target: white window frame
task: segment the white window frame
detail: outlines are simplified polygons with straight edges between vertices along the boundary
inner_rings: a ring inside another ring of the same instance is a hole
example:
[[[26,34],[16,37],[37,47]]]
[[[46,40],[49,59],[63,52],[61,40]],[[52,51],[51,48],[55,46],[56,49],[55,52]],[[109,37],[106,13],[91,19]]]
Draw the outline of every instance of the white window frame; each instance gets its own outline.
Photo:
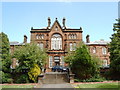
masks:
[[[41,41],[41,43],[39,43],[40,50],[41,48],[43,51],[44,45]]]
[[[95,53],[96,53],[96,47],[93,47],[93,48],[92,52]]]
[[[51,56],[49,56],[49,68],[52,68],[53,64],[53,57]]]
[[[70,51],[73,51],[73,43],[69,43],[70,49]]]
[[[60,34],[53,34],[53,35],[51,39],[51,50],[62,50],[62,38]]]
[[[60,64],[61,62],[61,66],[64,66],[64,62],[65,64],[64,60],[64,56],[62,56],[60,57],[61,61]]]
[[[76,45],[77,47],[76,42],[74,42],[73,45],[73,51],[77,50],[76,49]]]
[[[103,66],[107,66],[108,65],[107,62],[109,62],[105,59],[104,61],[103,59]]]
[[[107,54],[107,49],[108,48],[104,47],[102,49],[102,54],[105,55]]]
[[[36,35],[36,39],[39,39],[39,35]]]

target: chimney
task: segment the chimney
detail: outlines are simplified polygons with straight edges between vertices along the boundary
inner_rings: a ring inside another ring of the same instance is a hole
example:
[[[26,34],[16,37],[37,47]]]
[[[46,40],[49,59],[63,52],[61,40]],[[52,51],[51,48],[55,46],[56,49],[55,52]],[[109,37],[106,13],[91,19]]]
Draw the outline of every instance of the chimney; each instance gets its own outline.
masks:
[[[67,19],[63,18],[63,28],[65,28],[65,20]]]
[[[28,36],[24,35],[24,42],[22,43],[27,43],[27,37]]]
[[[86,43],[90,43],[90,39],[88,34],[86,37]]]
[[[51,21],[49,16],[48,19],[48,29],[50,27]]]

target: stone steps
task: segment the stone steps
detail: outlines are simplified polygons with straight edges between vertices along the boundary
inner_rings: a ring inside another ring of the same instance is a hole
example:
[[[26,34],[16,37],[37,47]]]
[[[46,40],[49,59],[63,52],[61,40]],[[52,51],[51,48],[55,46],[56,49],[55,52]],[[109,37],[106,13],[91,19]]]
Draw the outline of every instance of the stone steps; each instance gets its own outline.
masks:
[[[43,84],[55,84],[68,83],[69,82],[69,78],[67,73],[65,72],[49,72],[45,73],[45,74],[43,78]]]

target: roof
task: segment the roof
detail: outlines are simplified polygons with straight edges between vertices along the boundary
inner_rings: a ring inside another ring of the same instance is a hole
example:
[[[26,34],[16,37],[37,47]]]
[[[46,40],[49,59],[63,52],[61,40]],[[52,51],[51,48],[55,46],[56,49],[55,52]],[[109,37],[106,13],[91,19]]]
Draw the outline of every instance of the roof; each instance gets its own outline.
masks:
[[[77,31],[82,32],[82,28],[80,27],[79,29],[69,28],[65,27],[67,26],[63,27],[62,27],[57,19],[56,17],[56,19],[52,25],[51,27],[46,27],[39,29],[35,29],[32,27],[31,26],[31,31],[29,31],[34,33],[35,32],[50,32],[51,30],[55,24],[56,22],[58,25],[64,32],[69,31],[71,32],[72,30],[73,32],[75,31],[79,32]]]
[[[88,43],[84,43],[87,45],[106,45],[110,43],[110,41],[105,41],[102,39],[100,40]]]
[[[10,45],[25,45],[25,43],[20,43],[16,41],[12,42],[10,42]]]

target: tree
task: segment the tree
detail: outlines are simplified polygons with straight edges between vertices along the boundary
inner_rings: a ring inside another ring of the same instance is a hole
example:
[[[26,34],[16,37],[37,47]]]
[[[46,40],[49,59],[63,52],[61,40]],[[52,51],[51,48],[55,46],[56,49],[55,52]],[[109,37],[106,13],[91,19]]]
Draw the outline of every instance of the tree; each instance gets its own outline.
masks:
[[[36,73],[35,73],[34,74],[35,70],[36,70],[37,73],[38,72],[39,75],[39,71],[38,68],[36,69],[34,69],[37,65],[39,68],[41,67],[46,63],[47,55],[44,50],[40,49],[37,45],[38,44],[32,43],[29,44],[25,44],[25,45],[20,47],[16,47],[16,49],[14,53],[13,57],[17,59],[19,64],[16,68],[16,72],[21,72],[23,70],[27,70],[28,72],[23,73],[26,74],[29,78],[31,80],[35,82],[36,78]],[[34,79],[30,77],[33,76],[35,75]],[[29,71],[29,76],[28,74]],[[33,73],[32,72],[33,70]]]
[[[69,52],[67,56],[65,58],[65,62],[68,62],[70,65],[72,71],[76,76],[78,78],[82,80],[82,79],[86,79],[90,78],[94,76],[98,73],[97,62],[93,60],[90,54],[88,49],[85,44],[80,44],[80,46],[75,49],[77,50],[73,52]]]
[[[6,77],[2,79],[2,82],[9,82],[7,80],[11,77],[10,72],[11,59],[9,49],[10,51],[10,47],[9,40],[6,34],[2,32],[0,34],[0,40],[1,38],[0,42],[1,46],[0,44],[0,63],[1,65],[0,66],[3,66],[1,67],[0,68],[2,76],[2,77]]]
[[[120,18],[115,20],[118,22],[113,24],[115,25],[113,26],[114,28],[113,27],[114,34],[112,34],[111,39],[111,41],[109,45],[110,45],[110,50],[109,48],[110,54],[110,63],[111,61],[110,66],[110,72],[113,78],[116,79],[120,79]]]

